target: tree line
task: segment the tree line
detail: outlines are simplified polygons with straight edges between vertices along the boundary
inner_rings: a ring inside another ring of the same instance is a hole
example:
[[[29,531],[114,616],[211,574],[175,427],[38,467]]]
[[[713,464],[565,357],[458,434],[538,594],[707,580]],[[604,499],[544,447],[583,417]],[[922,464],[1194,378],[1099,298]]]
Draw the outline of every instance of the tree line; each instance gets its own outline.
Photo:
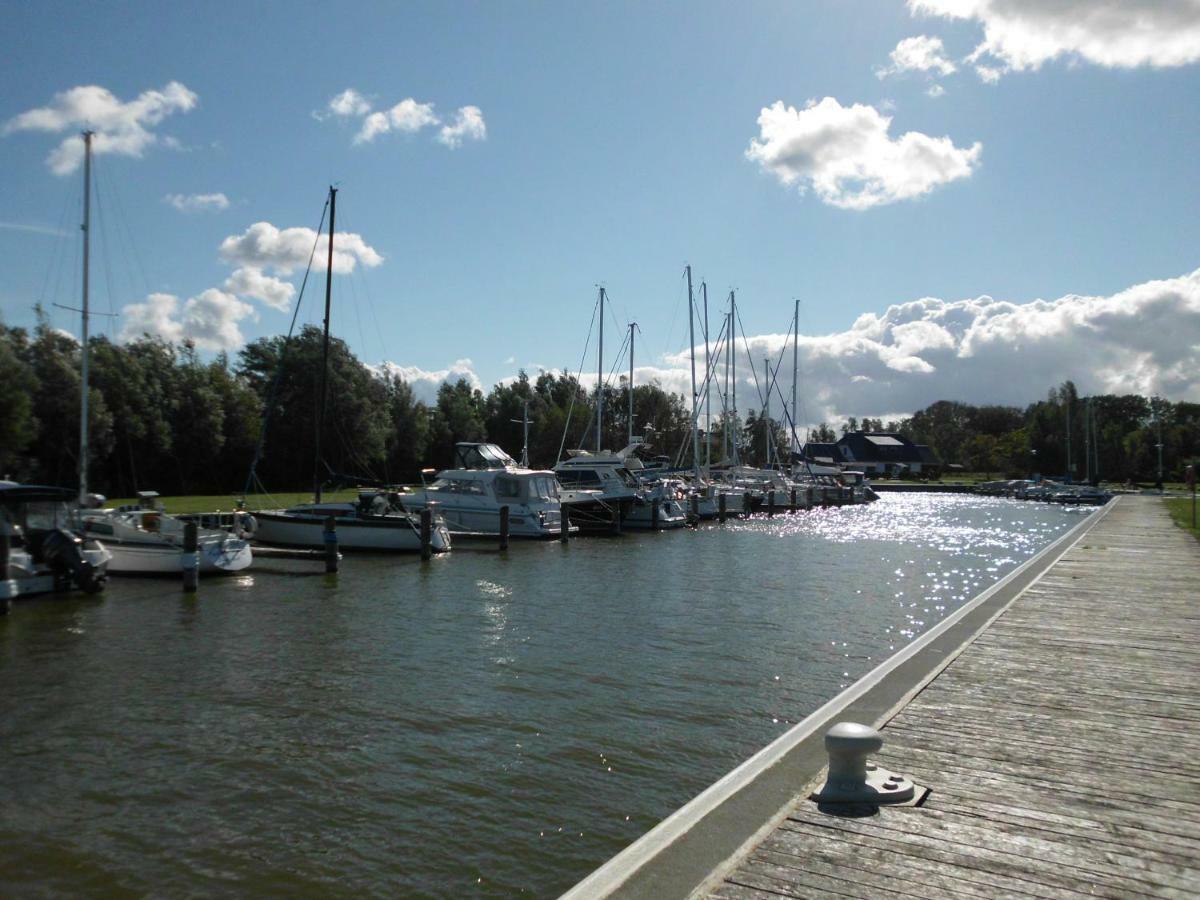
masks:
[[[166,494],[220,494],[242,490],[294,491],[312,487],[315,477],[327,484],[415,482],[423,470],[452,467],[455,442],[490,440],[519,457],[528,412],[530,464],[551,467],[566,449],[595,446],[595,395],[568,374],[524,372],[484,393],[465,380],[441,385],[433,404],[422,403],[403,379],[361,363],[342,340],[331,338],[320,461],[315,455],[323,348],[321,331],[309,325],[292,338],[265,337],[248,344],[233,359],[224,353],[204,362],[190,343],[174,344],[152,336],[120,345],[100,335],[89,340],[89,485],[112,497],[152,488]],[[944,462],[958,462],[971,471],[1066,473],[1068,441],[1076,478],[1097,472],[1106,479],[1154,479],[1160,436],[1167,479],[1177,478],[1200,444],[1200,405],[1132,395],[1081,397],[1069,381],[1026,409],[940,401],[897,422],[848,419],[840,428],[898,432],[933,447]],[[32,331],[0,325],[0,475],[21,481],[67,485],[77,484],[81,353],[77,340],[51,328],[42,317]],[[690,403],[656,384],[633,389],[633,433],[646,436],[651,451],[684,465],[691,462]],[[701,444],[701,458],[718,462],[736,433],[743,462],[765,463],[770,432],[773,459],[787,459],[789,427],[750,410],[744,418],[718,414]],[[629,394],[623,379],[604,389],[603,447],[622,448],[629,432]],[[835,429],[824,423],[808,436],[815,441],[836,440]]]

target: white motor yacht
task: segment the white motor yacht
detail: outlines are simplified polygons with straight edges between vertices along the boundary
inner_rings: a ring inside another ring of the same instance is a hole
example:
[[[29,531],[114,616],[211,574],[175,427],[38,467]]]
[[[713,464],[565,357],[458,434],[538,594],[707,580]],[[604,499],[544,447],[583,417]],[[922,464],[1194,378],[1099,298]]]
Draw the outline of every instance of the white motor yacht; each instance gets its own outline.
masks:
[[[401,504],[401,495],[393,491],[359,491],[358,501],[306,503],[284,509],[255,511],[254,516],[256,523],[255,540],[267,544],[302,547],[323,547],[326,520],[332,516],[340,549],[403,552],[421,552],[420,519]],[[445,522],[435,515],[432,524],[430,547],[435,552],[449,551],[451,547],[450,535]]]
[[[428,508],[434,509],[443,518],[450,533],[463,536],[499,536],[501,507],[509,507],[509,537],[546,538],[560,536],[562,524],[559,484],[553,472],[522,467],[495,444],[462,442],[456,445],[456,468],[439,471],[433,481],[421,489],[401,495],[400,499],[406,509],[416,512]]]
[[[618,453],[577,450],[572,456],[556,465],[554,471],[566,490],[576,492],[568,502],[578,503],[599,502],[620,508],[622,527],[641,529],[667,529],[686,526],[688,517],[682,493],[675,484],[668,485],[660,482],[642,483],[635,474],[642,464],[631,452],[632,446]]]
[[[184,546],[185,522],[166,513],[155,491],[138,492],[138,502],[113,508],[83,510],[81,515],[84,533],[102,542],[112,556],[107,569],[114,574],[146,574],[179,575],[185,566]],[[197,549],[200,574],[232,573],[246,568],[252,563],[252,552],[248,541],[222,530],[200,529],[197,535]]]

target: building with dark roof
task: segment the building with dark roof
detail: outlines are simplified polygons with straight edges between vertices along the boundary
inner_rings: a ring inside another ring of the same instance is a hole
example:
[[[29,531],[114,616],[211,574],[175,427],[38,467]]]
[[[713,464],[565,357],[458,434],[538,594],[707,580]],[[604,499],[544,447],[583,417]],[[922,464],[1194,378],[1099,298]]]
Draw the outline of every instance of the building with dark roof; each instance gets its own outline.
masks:
[[[858,432],[845,433],[835,444],[811,442],[804,447],[803,458],[813,464],[840,466],[878,475],[898,475],[904,473],[937,477],[941,472],[942,464],[930,446],[916,444],[906,437],[897,433]]]

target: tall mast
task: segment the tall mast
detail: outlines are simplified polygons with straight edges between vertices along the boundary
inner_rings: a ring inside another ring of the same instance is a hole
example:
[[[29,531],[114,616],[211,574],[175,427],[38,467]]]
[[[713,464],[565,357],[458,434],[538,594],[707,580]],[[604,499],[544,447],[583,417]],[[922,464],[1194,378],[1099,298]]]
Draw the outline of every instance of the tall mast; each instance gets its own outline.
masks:
[[[85,146],[83,220],[81,228],[83,233],[82,278],[81,380],[79,475],[79,502],[81,506],[86,503],[89,460],[88,438],[89,424],[89,286],[90,252],[90,190],[93,132],[89,130],[82,133]]]
[[[769,358],[764,357],[764,381],[766,389],[766,398],[763,418],[765,441],[765,466],[769,468],[771,463],[771,430],[770,425],[771,395],[771,368]]]
[[[1084,432],[1085,454],[1085,479],[1089,484],[1091,481],[1091,444],[1090,425],[1091,399],[1090,397],[1085,401],[1084,414]]]
[[[703,300],[703,329],[705,344],[705,366],[704,385],[706,434],[705,461],[705,468],[711,467],[711,420],[710,381],[711,375],[707,287],[706,282],[702,281],[701,289]]]
[[[1071,420],[1070,413],[1071,399],[1069,394],[1066,394],[1065,399],[1066,423],[1066,477],[1067,483],[1073,482],[1073,471],[1071,453]]]
[[[695,362],[695,343],[694,330],[695,318],[691,267],[689,263],[685,268],[687,280],[689,309],[689,338],[691,369],[691,387],[692,395],[691,418],[693,453],[693,466],[695,473],[699,476],[699,446],[697,426],[698,392],[697,392]]]
[[[634,423],[634,342],[636,323],[632,321],[629,326],[630,331],[629,340],[629,371],[628,388],[629,392],[628,409],[628,435],[627,446],[633,445]]]
[[[738,343],[732,339],[738,328],[738,302],[731,289],[730,296],[730,355],[733,361],[732,399],[733,403],[733,462],[739,466],[743,463],[738,454]]]
[[[322,367],[320,381],[320,403],[318,409],[315,458],[314,459],[314,488],[315,502],[320,503],[322,498],[321,485],[321,446],[324,423],[328,384],[329,329],[330,323],[331,288],[333,269],[333,255],[335,228],[336,195],[337,189],[331,186],[329,190],[330,208],[328,240],[327,271],[323,333]]]
[[[599,298],[599,337],[597,362],[598,368],[597,393],[597,414],[596,451],[600,452],[602,448],[603,385],[603,346],[604,324],[604,302],[606,293],[604,287],[600,287]]]
[[[730,373],[729,364],[730,360],[731,330],[729,326],[730,318],[727,312],[724,317],[726,325],[725,332],[725,351],[724,390],[723,394],[724,408],[724,422],[722,430],[723,436],[723,451],[722,460],[726,462],[729,460],[730,438],[729,431],[730,423],[729,406],[728,402],[730,386]]]
[[[795,299],[793,338],[793,368],[792,391],[791,428],[791,438],[789,445],[793,452],[799,452],[798,423],[797,387],[798,373],[798,333],[799,299]],[[791,468],[792,458],[788,459],[789,468]]]

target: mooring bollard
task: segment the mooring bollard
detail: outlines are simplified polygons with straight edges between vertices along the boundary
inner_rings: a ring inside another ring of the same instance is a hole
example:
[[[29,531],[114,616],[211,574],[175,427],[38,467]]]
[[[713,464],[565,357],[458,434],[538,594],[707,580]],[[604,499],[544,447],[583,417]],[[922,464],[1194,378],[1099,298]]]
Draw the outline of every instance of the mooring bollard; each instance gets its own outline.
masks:
[[[339,568],[339,553],[335,517],[329,516],[324,519],[323,541],[324,547],[325,569],[326,573],[337,573]]]
[[[718,520],[720,524],[724,524],[726,520],[727,510],[727,495],[723,493],[718,495]]]
[[[184,532],[184,544],[181,558],[183,582],[183,590],[187,593],[195,593],[198,588],[199,560],[198,547],[198,525],[194,522],[186,522]]]
[[[789,512],[793,514],[797,511],[797,489],[793,487],[790,492],[790,508]]]
[[[15,581],[10,580],[10,564],[11,542],[7,524],[0,523],[0,615],[6,614],[9,609],[9,598],[16,596],[17,586]]]
[[[430,559],[432,555],[432,511],[428,508],[424,508],[420,514],[420,528],[421,558],[426,561]]]
[[[560,521],[560,541],[567,544],[569,540],[570,524],[570,516],[568,506],[561,506]]]
[[[508,549],[509,537],[509,521],[510,509],[508,505],[502,505],[499,510],[499,523],[500,529],[499,540],[499,549],[503,551]]]
[[[768,493],[768,518],[773,517],[775,512],[775,502],[776,494],[775,490],[770,490]]]
[[[613,535],[620,535],[622,532],[622,522],[623,514],[619,500],[613,508],[613,518],[611,527]]]
[[[743,518],[749,518],[751,514],[751,496],[750,492],[745,492],[743,496]]]
[[[660,500],[655,498],[652,502],[651,517],[651,530],[658,530],[659,526],[660,512]]]
[[[691,516],[694,522],[698,522],[700,518],[699,505],[700,501],[697,495],[693,494],[690,499],[690,508]]]

